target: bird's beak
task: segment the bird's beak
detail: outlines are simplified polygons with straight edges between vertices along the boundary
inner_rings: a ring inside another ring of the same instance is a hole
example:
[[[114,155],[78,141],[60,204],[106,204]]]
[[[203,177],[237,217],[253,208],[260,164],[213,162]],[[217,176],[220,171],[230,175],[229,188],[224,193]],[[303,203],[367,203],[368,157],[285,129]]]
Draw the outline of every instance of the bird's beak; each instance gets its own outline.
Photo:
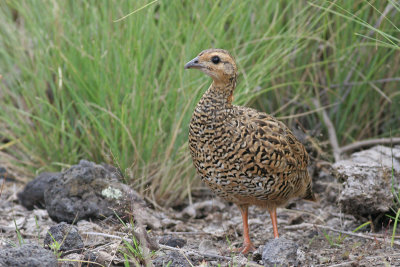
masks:
[[[198,69],[202,68],[202,66],[199,62],[199,58],[197,57],[196,57],[190,61],[189,62],[185,64],[184,69],[189,69],[191,68]]]

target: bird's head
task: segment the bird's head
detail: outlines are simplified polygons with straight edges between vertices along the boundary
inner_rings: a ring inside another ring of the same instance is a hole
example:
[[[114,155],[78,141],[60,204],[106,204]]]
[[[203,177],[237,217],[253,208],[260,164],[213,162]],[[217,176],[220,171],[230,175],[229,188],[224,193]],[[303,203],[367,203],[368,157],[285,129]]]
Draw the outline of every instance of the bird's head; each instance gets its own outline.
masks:
[[[221,49],[208,49],[199,53],[197,57],[188,62],[184,67],[186,69],[198,69],[205,73],[213,79],[214,83],[219,84],[232,84],[234,88],[236,81],[236,76],[237,68],[235,62],[233,58],[228,51]]]

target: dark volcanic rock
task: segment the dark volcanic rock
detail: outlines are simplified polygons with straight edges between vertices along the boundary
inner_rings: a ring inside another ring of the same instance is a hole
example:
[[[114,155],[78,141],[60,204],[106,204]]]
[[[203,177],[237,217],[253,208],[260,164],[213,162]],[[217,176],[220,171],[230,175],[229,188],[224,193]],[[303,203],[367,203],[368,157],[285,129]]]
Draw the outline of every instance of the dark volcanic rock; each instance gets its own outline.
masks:
[[[162,237],[159,241],[160,244],[172,247],[177,247],[181,248],[186,245],[186,240],[178,237],[174,237],[174,236],[169,235],[167,236]]]
[[[51,218],[59,222],[64,221],[70,223],[81,219],[96,218],[103,218],[114,215],[114,212],[123,217],[125,213],[133,203],[139,203],[143,206],[144,202],[137,193],[128,186],[119,181],[121,175],[117,168],[107,165],[100,165],[81,159],[80,163],[61,173],[60,177],[52,182],[45,192],[45,202],[46,208]]]
[[[92,263],[88,263],[87,265],[82,265],[87,267],[91,267],[100,266],[97,264],[93,264],[94,261],[94,263],[96,263],[98,258],[98,256],[94,253],[90,251],[89,251],[84,254],[84,258],[83,260],[87,262],[92,262]]]
[[[57,266],[57,260],[55,256],[51,251],[47,250],[40,246],[36,244],[24,244],[19,247],[8,248],[0,250],[0,267],[16,266],[20,266],[39,267],[44,266],[48,267],[53,266]]]
[[[344,181],[343,188],[339,197],[339,202],[346,213],[351,214],[355,216],[367,218],[371,216],[373,217],[389,211],[393,203],[392,185],[393,181],[392,176],[392,170],[394,175],[394,187],[398,186],[400,181],[400,146],[397,146],[392,149],[388,147],[380,146],[376,146],[370,149],[352,154],[350,159],[337,162],[333,165],[334,171],[339,180]]]
[[[33,180],[28,183],[22,191],[18,193],[18,198],[22,205],[28,209],[32,210],[36,206],[40,208],[44,208],[44,193],[47,188],[51,182],[59,178],[60,173],[45,172],[40,174]]]
[[[83,240],[79,234],[77,227],[68,224],[63,222],[51,227],[46,235],[44,241],[44,245],[49,248],[56,241],[60,244],[59,251],[64,252],[67,254],[75,252],[81,252],[84,246]]]
[[[300,266],[299,260],[297,255],[298,245],[292,241],[282,238],[277,238],[270,241],[265,244],[263,248],[262,256],[262,260],[265,266]]]

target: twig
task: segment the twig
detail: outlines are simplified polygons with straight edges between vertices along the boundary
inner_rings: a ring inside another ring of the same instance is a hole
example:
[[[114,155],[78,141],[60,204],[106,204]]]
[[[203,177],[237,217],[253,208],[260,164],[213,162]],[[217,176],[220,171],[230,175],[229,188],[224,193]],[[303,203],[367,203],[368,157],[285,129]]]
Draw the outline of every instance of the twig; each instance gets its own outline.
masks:
[[[159,244],[160,248],[170,250],[178,251],[185,254],[190,254],[194,255],[199,256],[210,259],[215,259],[231,261],[234,259],[232,257],[224,256],[208,253],[204,253],[192,250],[179,248],[172,247]],[[256,266],[254,267],[263,266],[254,262],[248,261],[246,265],[247,266]]]
[[[87,235],[100,236],[110,238],[122,240],[124,240],[128,242],[132,241],[131,240],[127,238],[122,237],[114,235],[102,233],[96,232],[85,232],[82,234]]]
[[[382,237],[388,237],[388,234],[387,233],[383,234],[371,233],[371,236]],[[395,235],[394,238],[396,239],[400,239],[400,235]]]
[[[208,258],[212,258],[226,260],[232,260],[232,258],[231,257],[223,256],[218,255],[209,253],[204,253],[192,250],[186,249],[176,248],[164,245],[159,244],[158,246],[162,249],[174,250],[177,251],[187,253],[191,253],[200,256]],[[82,234],[87,235],[101,236],[115,239],[124,240],[128,242],[132,241],[126,238],[114,235],[96,232],[85,232]]]
[[[345,261],[347,262],[343,262],[338,264],[329,265],[329,267],[334,267],[349,266],[347,265],[357,262],[355,261]],[[325,264],[320,264],[322,265],[317,265],[318,267],[321,266],[321,267],[324,266],[328,266]]]
[[[298,229],[314,227],[323,229],[348,235],[362,238],[367,239],[380,241],[381,242],[390,244],[390,240],[387,240],[382,238],[365,235],[363,234],[346,231],[336,229],[328,226],[312,224],[308,223],[302,223],[302,224],[290,226],[286,226],[285,229]],[[398,241],[396,241],[393,243],[399,246],[400,246],[400,242]]]
[[[208,253],[204,253],[192,250],[179,248],[172,247],[159,244],[160,248],[163,249],[172,250],[195,255],[200,256],[207,258],[210,258],[223,260],[227,260],[231,261],[233,259],[230,257],[226,256],[222,256],[214,254]]]
[[[203,232],[196,232],[193,231],[189,232],[164,232],[165,234],[178,235],[212,235],[211,233]]]
[[[340,148],[340,153],[342,153],[360,148],[361,147],[376,145],[381,144],[391,144],[400,143],[400,137],[395,137],[391,138],[383,138],[366,140],[355,142],[351,144],[344,146]]]
[[[332,148],[334,157],[336,162],[340,160],[340,149],[339,147],[335,129],[334,126],[327,113],[325,109],[321,110],[321,111],[323,118],[325,124],[327,128],[329,136],[329,138]],[[314,98],[312,101],[318,110],[320,108],[320,104],[318,100]]]
[[[341,147],[339,147],[335,129],[332,122],[327,114],[325,109],[320,108],[320,104],[318,100],[314,98],[312,101],[316,107],[316,109],[321,111],[323,119],[328,131],[330,143],[332,147],[334,157],[336,162],[340,160],[342,154],[349,151],[357,149],[361,147],[382,144],[395,144],[400,143],[400,137],[385,138],[373,139],[355,142],[351,144]]]

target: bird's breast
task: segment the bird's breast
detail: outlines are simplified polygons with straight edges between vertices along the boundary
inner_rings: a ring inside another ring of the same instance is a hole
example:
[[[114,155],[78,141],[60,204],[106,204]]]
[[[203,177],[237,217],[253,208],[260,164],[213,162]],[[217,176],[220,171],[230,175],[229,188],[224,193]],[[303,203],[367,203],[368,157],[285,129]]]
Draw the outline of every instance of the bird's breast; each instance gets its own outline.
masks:
[[[189,146],[194,164],[201,176],[211,173],[223,173],[228,167],[224,158],[231,151],[233,154],[232,139],[229,133],[227,133],[225,125],[227,119],[226,112],[223,110],[212,109],[212,108],[197,107],[192,117],[189,129]]]

